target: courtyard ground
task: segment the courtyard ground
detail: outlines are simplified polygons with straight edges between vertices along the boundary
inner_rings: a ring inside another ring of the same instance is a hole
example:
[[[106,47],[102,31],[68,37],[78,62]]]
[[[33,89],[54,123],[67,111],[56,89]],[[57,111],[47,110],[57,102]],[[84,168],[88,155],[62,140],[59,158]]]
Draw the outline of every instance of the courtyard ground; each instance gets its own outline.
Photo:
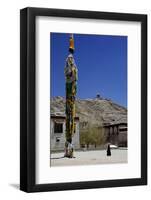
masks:
[[[122,148],[124,149],[112,149],[111,152],[111,156],[107,156],[106,154],[106,150],[100,150],[82,151],[75,151],[74,154],[75,158],[68,158],[64,157],[64,152],[54,153],[51,154],[50,165],[53,166],[62,166],[83,165],[87,165],[92,164],[90,165],[99,164],[107,164],[122,163],[126,163],[128,159],[127,150],[127,149]]]

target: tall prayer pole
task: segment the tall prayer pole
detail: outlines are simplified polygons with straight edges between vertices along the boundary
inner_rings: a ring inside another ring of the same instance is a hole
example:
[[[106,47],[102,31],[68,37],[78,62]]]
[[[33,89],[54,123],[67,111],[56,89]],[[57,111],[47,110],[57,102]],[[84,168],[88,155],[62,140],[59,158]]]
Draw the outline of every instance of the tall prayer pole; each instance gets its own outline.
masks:
[[[69,44],[69,54],[66,60],[65,70],[66,86],[66,110],[65,108],[66,114],[66,133],[65,152],[65,157],[73,158],[73,147],[72,140],[75,130],[75,120],[74,122],[75,116],[75,101],[77,90],[77,68],[74,59],[73,55],[74,53],[74,41],[73,34],[70,35]]]

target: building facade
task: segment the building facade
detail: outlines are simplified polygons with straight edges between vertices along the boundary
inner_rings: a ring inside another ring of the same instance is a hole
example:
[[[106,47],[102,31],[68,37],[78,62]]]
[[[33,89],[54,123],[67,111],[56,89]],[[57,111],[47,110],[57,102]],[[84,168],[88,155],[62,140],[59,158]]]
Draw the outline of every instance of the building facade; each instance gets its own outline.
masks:
[[[106,142],[113,144],[119,147],[127,147],[127,123],[114,123],[112,124],[107,124],[102,127],[104,127],[104,131],[106,138]]]
[[[65,115],[55,114],[51,114],[50,123],[50,146],[51,151],[64,150],[65,146],[65,140],[66,142],[65,134],[66,124],[65,126],[66,119]],[[75,117],[75,126],[74,135],[72,140],[74,148],[75,149],[79,149],[80,145],[79,130],[79,117]]]

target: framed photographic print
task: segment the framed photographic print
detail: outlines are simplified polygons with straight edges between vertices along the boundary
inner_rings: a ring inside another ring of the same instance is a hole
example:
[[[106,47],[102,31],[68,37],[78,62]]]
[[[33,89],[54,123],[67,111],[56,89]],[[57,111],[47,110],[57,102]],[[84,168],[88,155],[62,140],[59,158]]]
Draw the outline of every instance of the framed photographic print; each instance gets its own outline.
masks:
[[[147,16],[142,14],[133,14],[85,11],[39,8],[26,8],[21,10],[20,15],[20,189],[27,192],[32,192],[81,189],[141,185],[147,185]]]

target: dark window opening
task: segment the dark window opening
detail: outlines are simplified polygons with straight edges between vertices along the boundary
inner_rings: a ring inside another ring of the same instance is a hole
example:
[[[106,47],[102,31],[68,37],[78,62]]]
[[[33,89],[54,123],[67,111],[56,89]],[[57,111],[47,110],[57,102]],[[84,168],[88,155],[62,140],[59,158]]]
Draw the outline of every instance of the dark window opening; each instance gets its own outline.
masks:
[[[56,140],[56,142],[60,142],[60,138],[57,137]]]
[[[54,128],[54,133],[63,133],[63,124],[61,123],[56,123],[55,121]]]

